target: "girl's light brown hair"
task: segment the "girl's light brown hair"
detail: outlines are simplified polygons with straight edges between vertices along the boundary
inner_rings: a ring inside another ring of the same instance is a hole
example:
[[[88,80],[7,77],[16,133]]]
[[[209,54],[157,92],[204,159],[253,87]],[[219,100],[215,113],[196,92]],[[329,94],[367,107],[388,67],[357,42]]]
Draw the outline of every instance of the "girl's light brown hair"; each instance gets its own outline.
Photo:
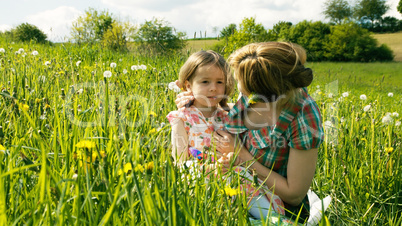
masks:
[[[311,68],[305,68],[304,64],[306,61],[306,52],[302,47],[296,44],[283,42],[267,42],[263,43],[255,43],[247,45],[236,51],[229,57],[230,64],[234,70],[235,79],[239,82],[243,90],[250,94],[252,93],[260,96],[264,99],[269,102],[280,100],[282,104],[295,100],[300,90],[299,88],[306,87],[310,85],[313,79],[313,74]]]
[[[226,110],[228,109],[227,103],[228,97],[232,94],[234,87],[234,80],[231,74],[230,66],[223,57],[219,54],[211,50],[205,51],[202,50],[191,55],[184,64],[181,68],[179,74],[179,80],[180,86],[186,89],[184,85],[185,81],[189,81],[191,84],[194,77],[196,71],[199,67],[212,65],[216,66],[221,69],[224,75],[225,81],[225,94],[224,98],[219,102],[220,106]]]

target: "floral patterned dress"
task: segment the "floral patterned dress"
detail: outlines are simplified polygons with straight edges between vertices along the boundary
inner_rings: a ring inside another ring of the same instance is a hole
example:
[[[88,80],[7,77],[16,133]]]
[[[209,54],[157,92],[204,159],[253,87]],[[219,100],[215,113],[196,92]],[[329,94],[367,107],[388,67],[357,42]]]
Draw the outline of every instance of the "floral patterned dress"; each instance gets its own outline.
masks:
[[[206,118],[199,109],[194,106],[191,106],[182,111],[173,111],[168,114],[167,117],[169,121],[172,125],[176,123],[180,120],[184,121],[184,126],[188,135],[189,153],[191,157],[190,149],[191,150],[195,149],[201,152],[203,152],[210,149],[211,143],[212,133],[217,130],[221,130],[224,129],[224,122],[227,121],[227,112],[219,108],[214,112],[210,118]]]

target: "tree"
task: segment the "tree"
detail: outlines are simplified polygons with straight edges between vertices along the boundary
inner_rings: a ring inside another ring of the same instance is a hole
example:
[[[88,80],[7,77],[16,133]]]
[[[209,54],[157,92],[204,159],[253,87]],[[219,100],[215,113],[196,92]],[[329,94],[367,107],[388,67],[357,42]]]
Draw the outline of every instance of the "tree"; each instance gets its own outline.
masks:
[[[385,0],[362,0],[356,5],[355,9],[355,13],[357,17],[361,20],[367,19],[371,21],[371,26],[373,29],[374,22],[377,20],[381,20],[382,16],[387,12],[390,7],[387,5]]]
[[[11,31],[13,37],[20,41],[24,42],[33,40],[37,42],[38,43],[45,43],[47,38],[46,34],[37,27],[28,23],[23,23],[19,25],[16,28]]]
[[[402,13],[402,0],[400,0],[398,5],[397,8],[398,11],[401,15]]]
[[[280,41],[285,40],[288,35],[289,31],[292,26],[292,23],[290,22],[281,21],[279,22],[273,26],[273,28],[268,31],[268,39],[274,41]]]
[[[332,22],[339,24],[346,18],[349,18],[353,15],[352,10],[349,4],[346,0],[328,0],[324,5],[324,12],[325,18],[328,18]]]
[[[71,32],[72,38],[75,42],[79,44],[84,43],[93,43],[101,41],[105,32],[112,27],[112,25],[115,21],[112,16],[108,11],[103,11],[99,12],[93,8],[89,8],[89,9],[85,11],[85,15],[77,18],[73,23]]]
[[[234,34],[237,29],[237,25],[232,23],[225,27],[221,30],[220,35],[223,38],[227,38],[232,35]]]
[[[135,40],[143,44],[146,44],[153,48],[157,50],[180,49],[185,46],[185,42],[184,38],[186,34],[182,32],[174,32],[175,30],[168,22],[162,19],[153,18],[152,20],[146,22],[140,27],[138,32],[135,38]]]

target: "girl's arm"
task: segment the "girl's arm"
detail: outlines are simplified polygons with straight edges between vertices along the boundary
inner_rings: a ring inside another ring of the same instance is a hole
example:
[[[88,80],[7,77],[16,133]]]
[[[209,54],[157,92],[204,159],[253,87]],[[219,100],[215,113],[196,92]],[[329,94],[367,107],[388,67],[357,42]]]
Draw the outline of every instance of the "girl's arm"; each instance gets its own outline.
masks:
[[[290,150],[287,168],[287,178],[286,178],[266,167],[254,159],[253,157],[246,148],[242,147],[239,153],[238,157],[241,164],[250,169],[255,169],[258,174],[259,178],[263,180],[267,186],[285,202],[291,205],[295,206],[299,205],[307,193],[313,179],[315,171],[318,153],[316,148],[308,150],[299,150],[290,148]]]
[[[175,161],[178,162],[183,162],[187,160],[188,158],[188,151],[187,153],[188,145],[188,137],[187,133],[185,129],[183,120],[179,119],[174,123],[172,125],[171,139],[172,145],[172,155]]]

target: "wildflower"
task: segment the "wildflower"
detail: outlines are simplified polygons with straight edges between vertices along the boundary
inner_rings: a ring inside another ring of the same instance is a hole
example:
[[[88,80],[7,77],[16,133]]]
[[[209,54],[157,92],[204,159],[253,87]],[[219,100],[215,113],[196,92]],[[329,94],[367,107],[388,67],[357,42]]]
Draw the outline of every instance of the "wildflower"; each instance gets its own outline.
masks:
[[[223,191],[226,195],[231,197],[239,194],[240,193],[239,190],[231,188],[232,187],[225,186],[224,190]]]
[[[394,150],[393,147],[387,147],[389,148],[385,148],[385,152],[388,154],[389,154]]]
[[[44,64],[46,65],[44,66],[48,66],[52,63],[49,61],[46,61]]]
[[[72,177],[73,180],[76,180],[78,178],[78,174],[74,174]]]
[[[114,68],[118,65],[114,62],[112,62],[110,65],[111,68]]]
[[[83,89],[82,88],[80,89],[75,93],[79,94],[83,93]]]
[[[251,93],[249,97],[248,98],[248,104],[251,105],[249,104],[254,104],[258,102],[261,102],[261,99],[258,97],[260,96],[254,93]]]
[[[318,89],[321,87],[318,85],[315,87]]]
[[[38,51],[34,50],[34,52],[33,50],[31,54],[34,56],[37,56],[39,54]]]
[[[138,66],[136,65],[132,65],[131,68],[131,70],[135,71],[133,70],[138,70]]]
[[[7,149],[5,147],[0,144],[0,151],[5,151]]]
[[[50,108],[52,107],[48,104],[47,103],[44,107],[45,110]]]
[[[387,115],[382,118],[382,123],[386,125],[389,125],[392,121],[392,119],[390,115]]]
[[[365,112],[369,111],[371,107],[371,105],[367,105],[363,108],[364,112]]]
[[[155,112],[151,111],[150,111],[149,115],[153,117],[156,117],[157,115]]]
[[[332,93],[328,93],[328,98],[333,98],[334,95]]]
[[[388,97],[393,97],[393,93],[389,92],[391,93],[388,93]]]
[[[79,148],[84,148],[91,149],[96,147],[96,146],[95,142],[86,140],[85,140],[78,142],[75,146]]]
[[[145,164],[144,163],[144,167],[147,172],[148,170],[148,172],[153,170],[154,166],[154,162],[153,161]]]
[[[367,98],[368,97],[364,94],[360,95],[360,97],[361,100],[366,100]]]
[[[81,63],[80,59],[79,61],[76,62],[76,66],[79,67]]]
[[[177,86],[175,82],[170,82],[168,86],[169,89],[172,90],[177,93],[180,92],[180,88]]]
[[[332,127],[332,122],[330,121],[325,121],[324,124],[325,129],[327,127]]]
[[[95,161],[98,156],[98,154],[95,150],[92,154],[92,162],[96,162]],[[100,154],[103,159],[106,155],[104,151],[100,151]]]
[[[105,71],[103,74],[105,78],[110,78],[112,76],[112,72],[110,71]]]
[[[154,128],[152,129],[147,133],[152,134],[156,132],[156,129]]]
[[[146,65],[141,65],[140,64],[139,69],[144,70],[148,69],[147,68]]]
[[[396,121],[395,124],[396,127],[399,127],[401,125],[401,121]]]
[[[25,52],[23,48],[21,48],[17,51],[18,53],[19,54],[20,54]]]
[[[144,167],[140,164],[136,165],[136,167],[134,169],[135,172],[143,172],[144,171]]]
[[[21,104],[20,107],[23,111],[28,111],[29,110],[29,106],[25,104]]]
[[[127,69],[123,69],[123,74],[126,74],[128,72]]]
[[[396,112],[394,112],[393,111],[392,116],[397,118],[398,116],[399,118],[399,114]]]
[[[4,48],[0,48],[0,53],[5,53],[5,49]]]
[[[345,92],[343,93],[342,94],[343,97],[348,97],[349,95],[349,93],[347,92]]]

